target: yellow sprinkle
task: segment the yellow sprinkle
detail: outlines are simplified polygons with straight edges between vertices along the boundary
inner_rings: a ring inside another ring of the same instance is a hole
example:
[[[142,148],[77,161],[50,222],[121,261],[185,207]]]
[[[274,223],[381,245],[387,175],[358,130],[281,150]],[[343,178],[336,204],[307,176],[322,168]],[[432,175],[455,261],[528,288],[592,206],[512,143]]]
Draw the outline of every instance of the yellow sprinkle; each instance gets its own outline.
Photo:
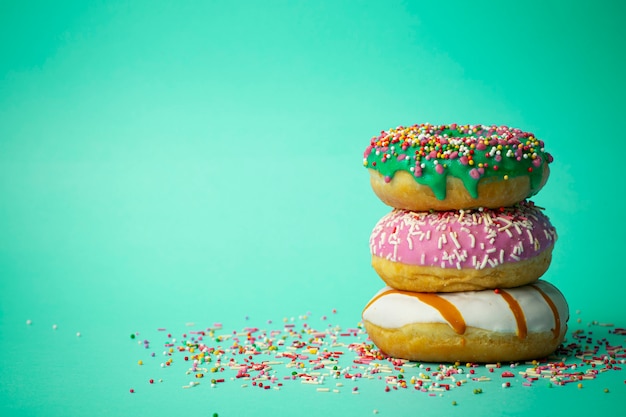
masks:
[[[578,383],[577,386],[579,389],[583,388],[583,384],[582,383]]]
[[[143,361],[141,360],[139,360],[138,363],[138,365],[143,365]]]
[[[504,180],[508,180],[509,178],[509,176],[508,175],[504,175],[503,179],[504,177]]]

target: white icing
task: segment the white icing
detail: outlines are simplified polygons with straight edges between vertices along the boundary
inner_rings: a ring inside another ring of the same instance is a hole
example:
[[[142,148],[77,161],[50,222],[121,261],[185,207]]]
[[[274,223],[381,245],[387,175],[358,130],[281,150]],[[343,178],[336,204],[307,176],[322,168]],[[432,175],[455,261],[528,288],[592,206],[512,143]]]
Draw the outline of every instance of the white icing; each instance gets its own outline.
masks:
[[[492,290],[450,293],[437,293],[438,296],[450,302],[457,308],[464,319],[466,326],[479,328],[491,331],[514,333],[518,330],[518,324],[512,311],[504,297]],[[384,287],[371,300],[377,299],[367,306],[363,313],[363,319],[383,328],[399,328],[407,324],[420,323],[449,323],[437,309],[421,301],[416,297],[401,293],[393,292],[383,295],[376,299],[383,292],[394,290],[390,287]],[[528,333],[552,331],[555,327],[555,317],[551,308],[542,295],[533,285],[542,290],[552,301],[556,307],[560,320],[560,331],[564,330],[570,314],[566,300],[557,288],[545,281],[540,280],[533,284],[504,290],[518,302],[524,315]]]

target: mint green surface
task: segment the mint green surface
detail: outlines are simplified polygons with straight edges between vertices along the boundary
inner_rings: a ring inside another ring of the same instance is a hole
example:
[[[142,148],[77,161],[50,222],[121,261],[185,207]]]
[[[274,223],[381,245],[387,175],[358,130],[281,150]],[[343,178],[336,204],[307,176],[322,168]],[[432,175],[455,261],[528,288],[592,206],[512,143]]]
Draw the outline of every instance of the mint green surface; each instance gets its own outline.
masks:
[[[280,391],[241,390],[235,383],[217,391],[184,389],[163,385],[131,395],[128,391],[138,378],[137,347],[129,344],[129,333],[166,327],[182,333],[186,323],[223,323],[227,330],[303,314],[324,315],[337,308],[336,323],[348,327],[357,325],[362,307],[383,284],[369,265],[368,237],[372,227],[388,210],[371,191],[361,155],[371,138],[381,130],[417,122],[507,124],[537,134],[555,158],[549,183],[533,200],[545,209],[560,235],[546,278],[562,290],[573,312],[580,310],[586,321],[596,320],[626,327],[622,260],[626,228],[620,212],[624,194],[621,127],[625,110],[623,5],[615,1],[575,2],[529,1],[498,6],[493,2],[360,2],[318,1],[76,2],[3,2],[0,13],[0,416],[234,415],[373,415],[426,412],[430,415],[586,415],[623,409],[626,373],[617,371],[585,383],[585,388],[492,390],[476,397],[470,389],[458,390],[458,397],[432,398],[406,391],[393,396],[362,383],[362,395],[324,395],[297,385]]]

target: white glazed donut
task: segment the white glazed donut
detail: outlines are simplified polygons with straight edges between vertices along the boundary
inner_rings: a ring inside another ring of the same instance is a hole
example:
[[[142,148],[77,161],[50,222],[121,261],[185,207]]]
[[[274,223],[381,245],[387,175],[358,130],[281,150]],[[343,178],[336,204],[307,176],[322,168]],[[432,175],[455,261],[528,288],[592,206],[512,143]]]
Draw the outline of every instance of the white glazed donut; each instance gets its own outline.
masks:
[[[441,362],[501,362],[543,358],[554,352],[565,336],[569,314],[567,302],[559,290],[548,282],[540,280],[533,284],[505,290],[490,290],[448,293],[416,293],[385,287],[372,298],[363,310],[362,316],[365,327],[373,343],[382,351],[390,356],[414,361]]]

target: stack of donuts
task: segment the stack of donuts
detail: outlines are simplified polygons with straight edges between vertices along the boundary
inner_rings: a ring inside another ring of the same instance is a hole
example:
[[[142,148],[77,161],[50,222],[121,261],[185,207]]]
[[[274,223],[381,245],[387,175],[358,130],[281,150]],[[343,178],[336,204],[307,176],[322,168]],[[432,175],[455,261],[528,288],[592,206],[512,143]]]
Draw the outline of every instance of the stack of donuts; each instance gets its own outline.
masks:
[[[364,166],[369,170],[372,188],[378,197],[393,209],[376,224],[369,239],[373,268],[386,284],[364,307],[362,318],[369,337],[380,350],[393,357],[416,361],[439,362],[492,362],[540,359],[554,352],[564,339],[569,312],[566,300],[556,287],[540,278],[550,266],[557,233],[541,209],[528,199],[540,191],[548,179],[552,156],[544,150],[544,143],[532,134],[506,126],[417,124],[384,131],[372,139],[364,154]]]

